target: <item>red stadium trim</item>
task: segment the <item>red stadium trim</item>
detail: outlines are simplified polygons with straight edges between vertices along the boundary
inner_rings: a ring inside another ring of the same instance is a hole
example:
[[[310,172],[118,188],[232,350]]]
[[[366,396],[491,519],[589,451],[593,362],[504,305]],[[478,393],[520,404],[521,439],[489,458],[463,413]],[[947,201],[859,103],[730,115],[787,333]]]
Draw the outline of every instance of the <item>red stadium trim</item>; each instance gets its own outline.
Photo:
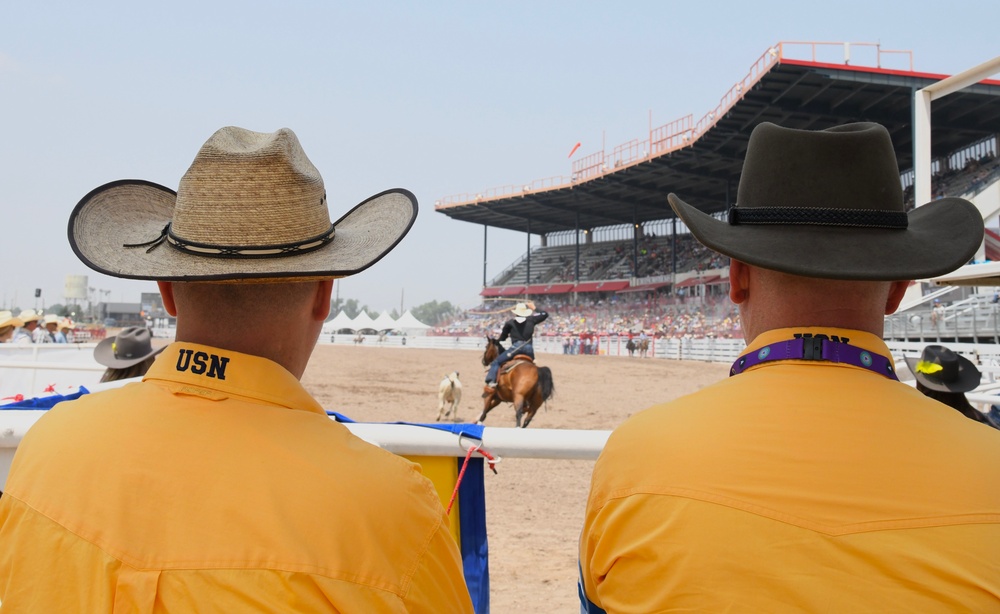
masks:
[[[938,81],[947,78],[951,75],[872,67],[808,61],[804,60],[782,59],[779,64],[785,65],[809,67],[836,70],[899,76],[923,78]],[[995,80],[989,79],[978,82],[987,85],[1000,85],[1000,80]]]

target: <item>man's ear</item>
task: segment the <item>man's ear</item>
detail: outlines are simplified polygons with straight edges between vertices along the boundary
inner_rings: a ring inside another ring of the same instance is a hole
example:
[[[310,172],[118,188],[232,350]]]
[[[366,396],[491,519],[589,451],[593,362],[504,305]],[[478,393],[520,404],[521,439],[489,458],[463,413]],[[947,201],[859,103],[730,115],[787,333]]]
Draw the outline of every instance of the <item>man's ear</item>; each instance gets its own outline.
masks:
[[[168,281],[157,281],[157,283],[161,296],[165,311],[171,316],[176,317],[176,307],[173,294],[173,283]]]
[[[905,293],[911,282],[909,281],[896,281],[891,284],[885,307],[885,315],[890,315],[895,313],[904,297]]]
[[[729,272],[730,290],[730,300],[735,304],[740,304],[747,299],[749,290],[749,267],[744,263],[735,259],[731,259]]]
[[[312,310],[312,317],[318,321],[325,321],[329,315],[332,301],[331,300],[333,289],[334,279],[323,279],[318,282]]]

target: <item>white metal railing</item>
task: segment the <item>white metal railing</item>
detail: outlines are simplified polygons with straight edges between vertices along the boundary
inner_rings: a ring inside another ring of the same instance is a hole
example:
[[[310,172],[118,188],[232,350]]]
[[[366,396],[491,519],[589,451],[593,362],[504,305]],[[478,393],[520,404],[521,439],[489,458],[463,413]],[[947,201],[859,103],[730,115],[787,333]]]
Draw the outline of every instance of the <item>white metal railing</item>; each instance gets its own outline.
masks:
[[[413,425],[376,423],[350,423],[344,425],[361,439],[395,454],[411,456],[447,456],[464,457],[471,446],[479,444],[495,458],[520,458],[574,460],[596,460],[604,446],[611,432],[607,430],[533,429],[484,427],[482,439],[478,440],[441,430]],[[0,491],[4,486],[16,448],[32,425],[44,414],[45,410],[2,410],[0,414]],[[112,384],[101,385],[102,390],[136,380],[121,380]]]

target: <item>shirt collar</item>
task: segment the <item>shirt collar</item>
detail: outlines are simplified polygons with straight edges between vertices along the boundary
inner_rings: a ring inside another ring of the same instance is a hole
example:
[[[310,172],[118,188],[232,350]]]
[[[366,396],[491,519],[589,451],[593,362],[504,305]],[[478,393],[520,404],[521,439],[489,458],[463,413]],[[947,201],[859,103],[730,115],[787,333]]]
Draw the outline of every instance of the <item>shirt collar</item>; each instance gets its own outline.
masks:
[[[858,330],[827,327],[792,327],[769,330],[762,333],[752,340],[740,354],[740,356],[756,351],[767,345],[793,339],[799,336],[816,336],[824,335],[831,340],[849,344],[870,352],[876,353],[892,360],[889,348],[881,338],[871,333]]]
[[[238,396],[279,406],[325,414],[325,410],[308,393],[295,376],[273,361],[260,357],[224,349],[186,342],[175,342],[166,347],[147,372],[143,380],[164,383],[173,391],[193,394],[212,400],[222,400],[231,396]]]

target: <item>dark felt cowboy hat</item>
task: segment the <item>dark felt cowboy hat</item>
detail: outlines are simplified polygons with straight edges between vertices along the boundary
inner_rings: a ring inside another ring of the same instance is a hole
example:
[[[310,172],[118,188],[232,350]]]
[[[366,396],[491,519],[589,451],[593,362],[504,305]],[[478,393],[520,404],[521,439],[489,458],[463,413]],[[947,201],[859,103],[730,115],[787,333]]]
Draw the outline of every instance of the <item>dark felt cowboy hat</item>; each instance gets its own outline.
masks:
[[[303,151],[294,133],[286,128],[269,134],[232,127],[221,128],[204,144],[179,184],[177,193],[166,187],[142,180],[121,180],[94,189],[81,200],[69,218],[68,234],[72,249],[86,265],[102,273],[121,278],[173,281],[202,281],[244,279],[302,279],[347,276],[364,270],[386,255],[410,230],[417,213],[417,201],[411,192],[397,188],[372,196],[331,224],[323,179]]]
[[[930,345],[925,347],[919,359],[914,357],[906,357],[905,360],[909,369],[917,381],[927,388],[938,391],[962,393],[974,390],[978,387],[981,381],[981,373],[971,361],[947,348],[940,345]]]
[[[151,342],[152,336],[148,328],[138,327],[128,327],[122,329],[117,336],[106,338],[97,344],[94,350],[94,357],[97,362],[107,367],[114,368],[126,368],[137,364],[162,351],[166,346],[154,349]]]
[[[802,276],[837,279],[895,281],[927,278],[953,271],[973,258],[983,239],[983,218],[975,206],[961,198],[942,198],[905,213],[898,166],[888,130],[876,123],[855,123],[817,131],[795,130],[763,122],[753,130],[748,144],[735,206],[730,207],[727,222],[711,217],[670,193],[668,203],[700,242],[711,249],[751,265]]]

